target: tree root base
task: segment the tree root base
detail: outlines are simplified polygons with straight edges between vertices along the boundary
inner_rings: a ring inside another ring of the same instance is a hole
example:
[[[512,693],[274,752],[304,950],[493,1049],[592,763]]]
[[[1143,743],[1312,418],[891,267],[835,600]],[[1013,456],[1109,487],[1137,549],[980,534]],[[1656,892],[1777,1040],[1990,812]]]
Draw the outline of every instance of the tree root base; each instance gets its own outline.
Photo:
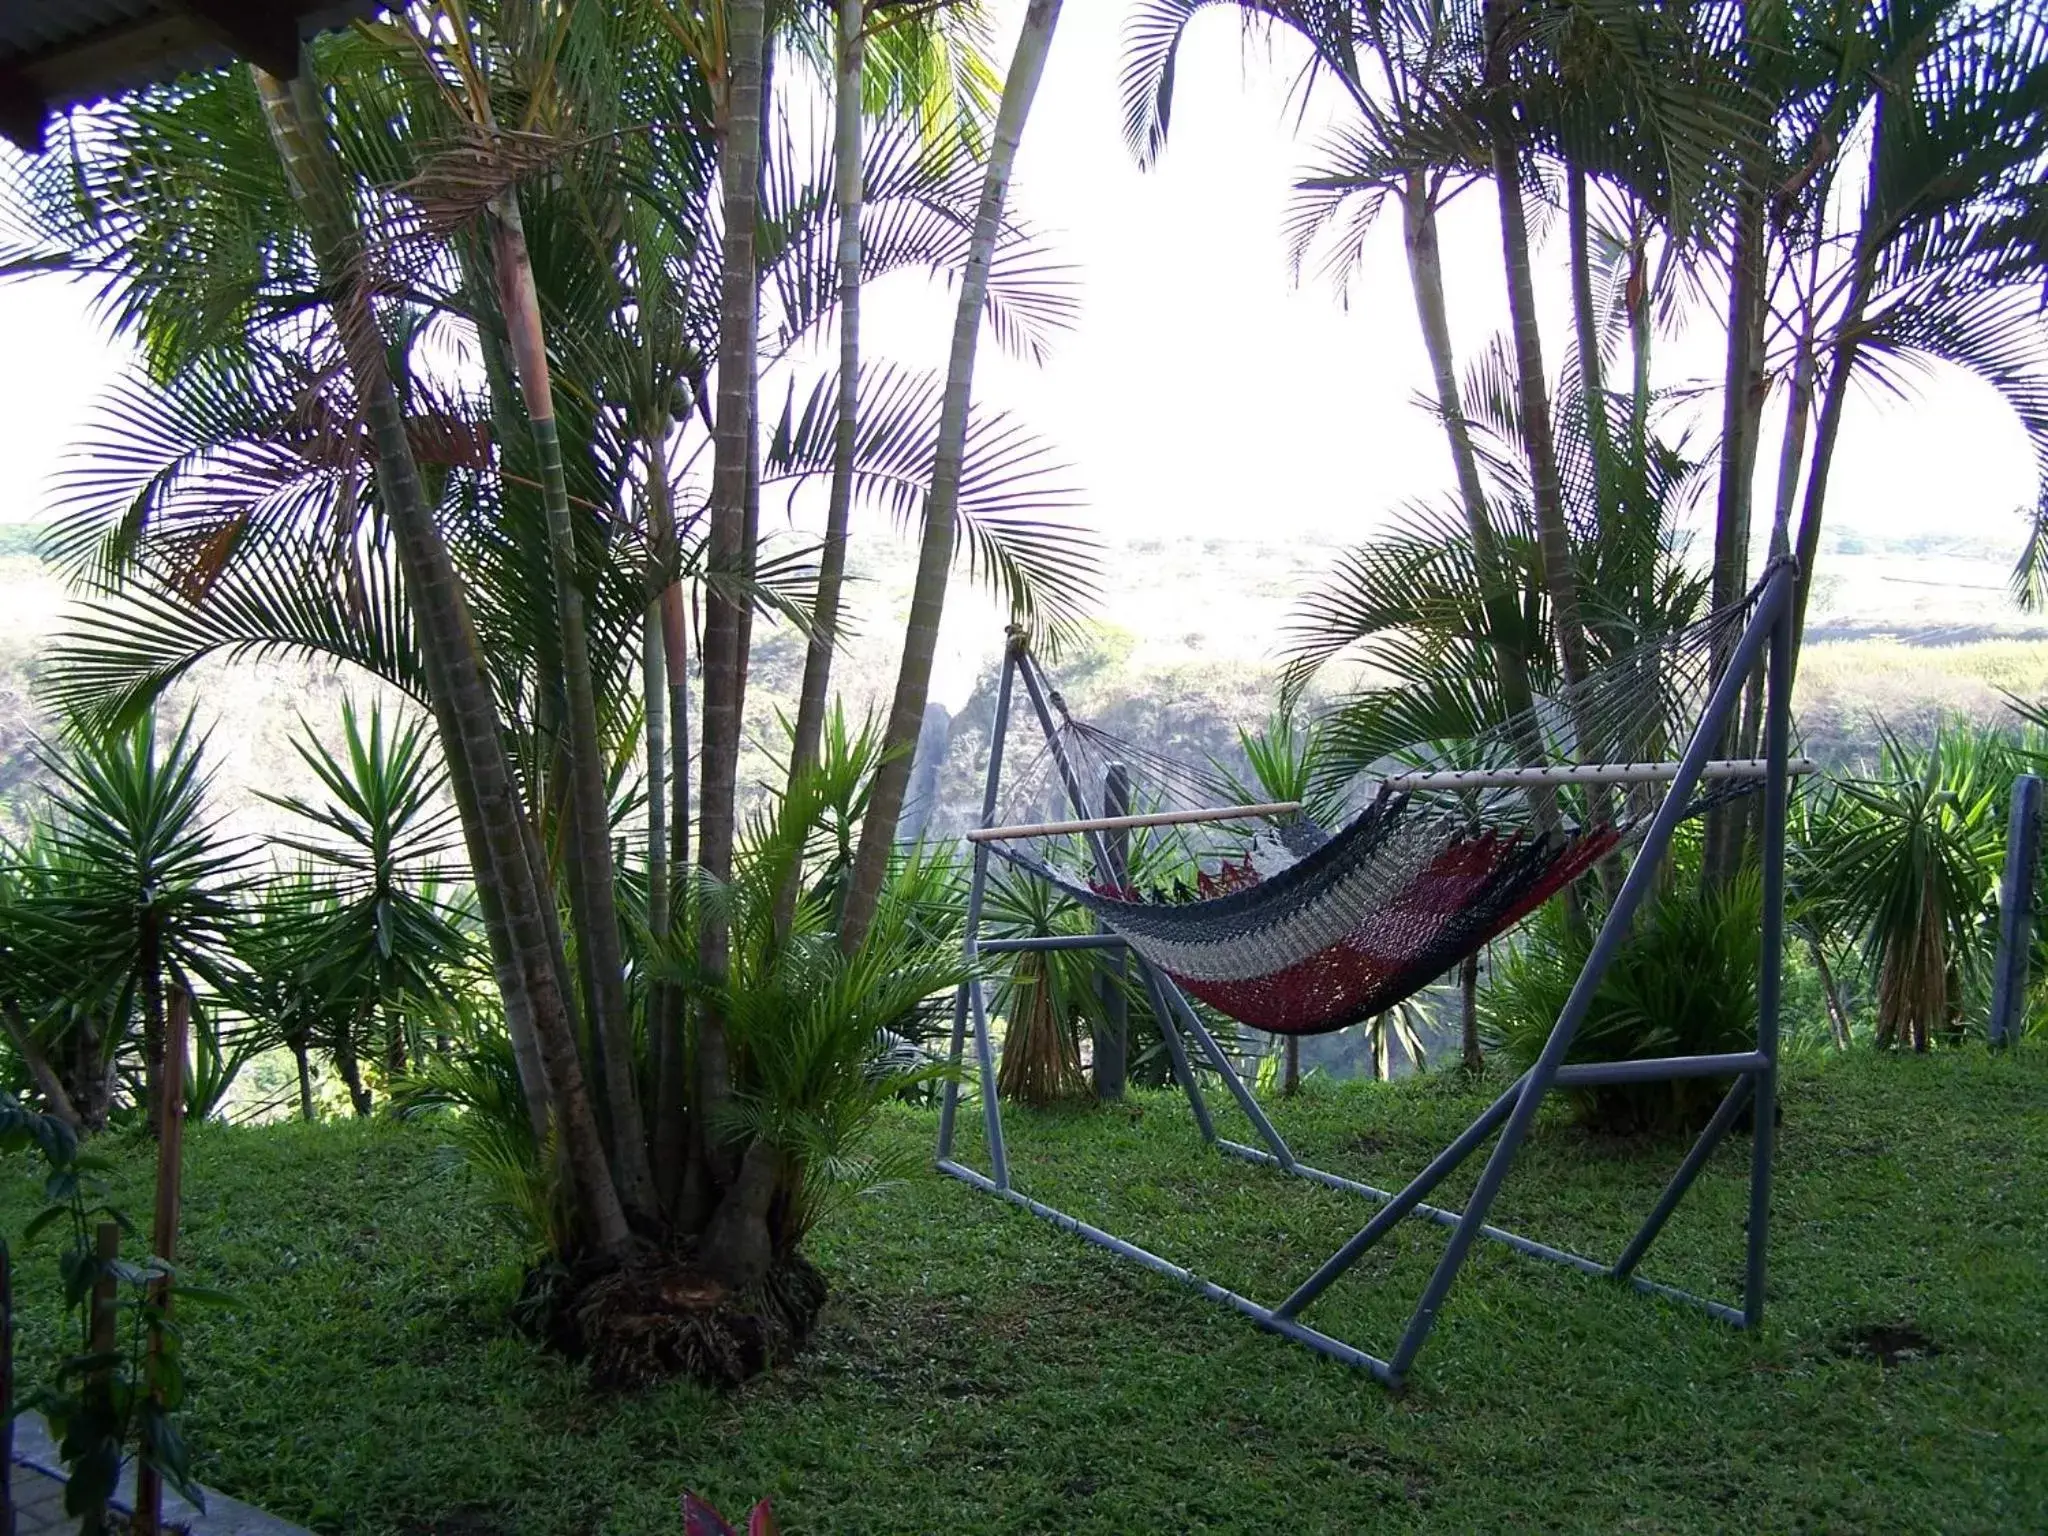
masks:
[[[743,1290],[731,1290],[708,1277],[689,1253],[645,1251],[625,1261],[568,1266],[550,1260],[530,1271],[514,1309],[519,1325],[565,1355],[588,1363],[593,1384],[606,1390],[636,1390],[680,1377],[728,1389],[794,1357],[810,1336],[828,1291],[822,1274],[801,1255],[778,1260],[763,1283]]]

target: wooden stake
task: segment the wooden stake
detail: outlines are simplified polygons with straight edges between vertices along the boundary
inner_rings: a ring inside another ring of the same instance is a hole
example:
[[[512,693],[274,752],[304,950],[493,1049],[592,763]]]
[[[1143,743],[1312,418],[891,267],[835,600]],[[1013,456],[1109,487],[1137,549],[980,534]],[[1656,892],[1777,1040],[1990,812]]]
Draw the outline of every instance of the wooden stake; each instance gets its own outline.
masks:
[[[168,1265],[174,1262],[181,1206],[183,1128],[185,1121],[185,1080],[192,1005],[190,993],[182,982],[174,982],[168,998],[166,1056],[160,1079],[159,1138],[152,1246],[154,1255]],[[163,1488],[160,1472],[146,1463],[138,1465],[133,1529],[140,1536],[157,1536],[161,1529]],[[172,1282],[167,1275],[152,1283],[152,1299],[168,1313],[172,1299]],[[147,1347],[152,1367],[162,1352],[164,1341],[161,1326],[150,1326]]]
[[[120,1227],[114,1222],[102,1222],[96,1229],[96,1253],[100,1274],[92,1289],[88,1344],[90,1354],[101,1356],[113,1354],[117,1341],[117,1283],[110,1269],[119,1257]],[[106,1528],[107,1506],[103,1501],[98,1507],[84,1512],[80,1526],[81,1536],[99,1536]],[[107,1391],[109,1371],[103,1369],[94,1374],[98,1390]]]
[[[11,1285],[11,1253],[4,1240],[0,1240],[0,1536],[15,1536],[16,1525],[11,1474],[14,1443],[13,1408],[13,1315]]]

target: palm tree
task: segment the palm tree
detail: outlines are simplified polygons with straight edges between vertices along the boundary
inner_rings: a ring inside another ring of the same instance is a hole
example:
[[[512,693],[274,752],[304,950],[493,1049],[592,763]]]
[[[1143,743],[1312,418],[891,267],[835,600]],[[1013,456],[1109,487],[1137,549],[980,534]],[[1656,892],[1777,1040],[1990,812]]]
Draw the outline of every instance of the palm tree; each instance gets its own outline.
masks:
[[[44,750],[42,763],[52,777],[49,847],[62,874],[38,905],[40,918],[62,939],[64,963],[71,978],[62,991],[71,1008],[97,1017],[100,1048],[108,1062],[127,1039],[131,1019],[140,1017],[144,1099],[151,1135],[158,1130],[159,1085],[165,1063],[165,993],[172,980],[189,978],[227,989],[230,929],[246,874],[243,850],[228,843],[208,815],[203,751],[188,717],[160,750],[153,717],[145,716],[129,729],[103,736],[80,734],[66,751]]]
[[[717,119],[740,7],[685,14],[663,6],[561,9],[509,3],[409,15],[322,42],[300,85],[206,75],[116,108],[32,189],[56,258],[97,274],[150,356],[150,377],[124,391],[54,545],[89,594],[87,615],[63,646],[57,690],[105,718],[128,718],[205,654],[308,652],[369,669],[433,710],[499,984],[522,1093],[560,1150],[577,1248],[623,1254],[633,1229],[735,1278],[763,1245],[708,1226],[729,1179],[743,1178],[752,1132],[718,1107],[739,1068],[713,1071],[720,993],[700,986],[691,1022],[662,987],[621,1046],[609,995],[633,1004],[616,913],[640,874],[618,863],[593,893],[582,843],[609,850],[643,750],[642,702],[669,694],[670,859],[660,888],[686,939],[717,932],[720,912],[676,889],[689,853],[716,864],[734,812],[716,765],[738,737],[703,731],[702,833],[690,844],[683,583],[694,584],[738,636],[708,665],[708,715],[736,728],[752,613],[799,614],[811,587],[801,559],[762,548],[750,523],[763,484],[832,473],[832,433],[812,434],[793,403],[772,441],[756,418],[760,374],[791,361],[835,305],[830,177],[777,134],[728,134],[769,150],[762,174],[736,179],[761,205],[748,284],[730,283],[718,230]],[[1014,499],[1042,455],[1015,426],[982,416],[968,430],[984,461],[958,495],[963,555],[1027,614],[1071,611],[1073,553]],[[869,145],[864,272],[958,262],[969,246],[980,175],[885,130]],[[905,514],[924,503],[942,412],[938,390],[911,374],[863,376],[854,492]],[[726,293],[762,295],[743,421],[708,410]],[[996,272],[984,284],[998,339],[1032,345],[1062,313],[1026,275]],[[888,74],[916,54],[894,26],[873,51],[885,101],[912,99]],[[634,1197],[634,1164],[678,1147],[652,1215]],[[439,363],[448,342],[474,344],[481,381]],[[691,468],[708,443],[713,472],[709,532]],[[729,1205],[758,1230],[757,1178]],[[735,427],[750,470],[735,502]],[[662,607],[660,645],[646,644],[649,602]],[[83,181],[103,193],[84,203],[58,188]]]
[[[1975,372],[2004,396],[2037,448],[2043,508],[2048,504],[2048,336],[2036,303],[2042,269],[2039,242],[2025,232],[2048,147],[2048,20],[2029,9],[1988,8],[1961,0],[1893,0],[1858,14],[1838,44],[1845,64],[1831,80],[1823,131],[1807,148],[1816,168],[1796,186],[1805,210],[1792,262],[1808,256],[1822,265],[1813,300],[1828,320],[1810,347],[1822,384],[1794,547],[1802,570],[1810,572],[1818,547],[1831,466],[1850,386],[1859,377],[1896,381],[1901,363],[1932,358]],[[1848,149],[1859,138],[1868,148],[1861,204],[1846,229],[1829,218],[1827,198]],[[1802,627],[1811,580],[1801,586],[1798,621]]]
[[[942,155],[956,136],[972,147],[980,144],[988,111],[988,77],[974,43],[983,25],[980,4],[954,5],[931,18],[938,27],[907,26],[902,17],[881,16],[871,23],[863,0],[836,0],[833,95],[835,114],[833,185],[838,225],[837,266],[839,349],[830,494],[791,750],[792,776],[815,760],[830,701],[830,677],[843,597],[846,545],[859,468],[861,333],[864,90],[870,33],[889,60],[891,78],[927,85],[908,105],[935,128]],[[958,56],[965,70],[947,70],[947,54]]]
[[[508,1025],[517,1030],[523,1017],[537,1038],[550,1103],[562,1127],[565,1155],[597,1249],[622,1254],[631,1236],[593,1110],[542,911],[540,892],[504,747],[497,708],[476,649],[460,581],[420,480],[402,405],[393,384],[372,305],[360,233],[352,227],[310,68],[289,88],[253,71],[293,201],[311,237],[319,270],[334,295],[334,326],[377,446],[377,476],[400,557],[456,795],[474,801],[472,858],[480,883],[495,886],[517,979],[507,975]]]
[[[1174,62],[1186,28],[1199,13],[1226,3],[1256,19],[1287,28],[1310,46],[1316,78],[1328,78],[1342,90],[1356,112],[1299,183],[1304,198],[1290,216],[1289,233],[1298,269],[1319,237],[1340,220],[1343,234],[1324,266],[1341,282],[1389,195],[1400,201],[1412,296],[1430,364],[1437,410],[1449,445],[1467,528],[1482,571],[1497,579],[1487,588],[1493,624],[1493,664],[1516,712],[1531,702],[1527,660],[1514,646],[1513,597],[1498,578],[1505,575],[1477,452],[1458,384],[1458,366],[1451,338],[1438,229],[1440,209],[1477,175],[1483,147],[1443,104],[1469,91],[1473,52],[1447,6],[1394,7],[1375,3],[1312,4],[1297,0],[1148,0],[1133,14],[1121,80],[1128,144],[1143,165],[1153,163],[1164,149],[1173,106]],[[1376,64],[1377,83],[1366,74]]]
[[[429,759],[423,718],[388,729],[383,709],[373,705],[365,718],[346,700],[342,712],[343,751],[337,754],[304,722],[295,749],[324,791],[324,799],[265,796],[307,825],[306,833],[284,833],[276,841],[309,861],[291,874],[263,919],[265,959],[306,994],[283,999],[290,1014],[303,1002],[328,1023],[328,1043],[359,1115],[370,1113],[371,1100],[357,1063],[367,1050],[393,1082],[433,1052],[432,1036],[449,1034],[473,951],[462,910],[445,887],[456,835],[444,802],[445,776]]]
[[[1888,729],[1883,732],[1878,773],[1871,778],[1838,780],[1811,820],[1813,839],[1802,852],[1803,902],[1826,928],[1858,944],[1876,984],[1876,1045],[1928,1050],[1932,1034],[1957,1031],[1967,988],[1981,977],[1983,925],[1997,877],[2005,827],[1998,804],[2012,765],[2009,753],[1990,750],[1980,734],[1949,725],[1923,751],[1910,748]]]
[[[998,111],[958,301],[929,498],[924,509],[924,533],[906,628],[901,667],[884,737],[884,756],[877,774],[841,920],[841,941],[850,954],[860,946],[874,917],[894,848],[897,822],[911,771],[911,753],[922,725],[945,596],[958,533],[958,508],[969,434],[974,363],[994,258],[1002,232],[1009,179],[1060,16],[1061,0],[1029,0]]]

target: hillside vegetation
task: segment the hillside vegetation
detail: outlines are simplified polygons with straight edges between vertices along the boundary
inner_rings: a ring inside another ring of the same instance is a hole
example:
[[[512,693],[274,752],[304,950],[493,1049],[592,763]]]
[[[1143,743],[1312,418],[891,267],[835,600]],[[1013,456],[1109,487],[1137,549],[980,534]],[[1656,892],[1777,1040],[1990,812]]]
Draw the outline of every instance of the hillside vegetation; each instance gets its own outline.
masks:
[[[1798,712],[1805,751],[1832,767],[1850,768],[1874,753],[1882,720],[1911,741],[1925,740],[1945,714],[1985,723],[2008,718],[2007,697],[2048,698],[2048,626],[2016,608],[2005,594],[2006,553],[1969,542],[1931,555],[1923,540],[1878,542],[1845,535],[1824,553],[1813,634],[1800,666]],[[1295,601],[1343,543],[1327,536],[1269,544],[1246,540],[1127,540],[1107,550],[1101,614],[1086,644],[1048,664],[1075,713],[1147,748],[1193,761],[1235,756],[1235,729],[1259,725],[1276,705],[1275,663]],[[176,709],[192,706],[212,735],[224,803],[246,830],[266,831],[275,820],[249,791],[305,784],[289,738],[301,713],[318,727],[336,723],[344,693],[376,694],[370,680],[307,662],[215,664],[172,695]],[[36,774],[32,740],[53,727],[32,696],[38,655],[61,623],[64,590],[18,528],[0,527],[0,827],[18,827],[24,787]],[[968,594],[947,629],[952,730],[933,827],[956,831],[978,810],[1001,639],[1001,617],[987,601]],[[880,541],[863,547],[854,569],[859,620],[836,669],[849,712],[881,711],[893,680],[899,609],[907,599],[910,551]],[[802,637],[787,630],[764,637],[754,663],[742,783],[770,783],[769,754],[779,753],[802,669]],[[1948,581],[1928,583],[1929,560]]]

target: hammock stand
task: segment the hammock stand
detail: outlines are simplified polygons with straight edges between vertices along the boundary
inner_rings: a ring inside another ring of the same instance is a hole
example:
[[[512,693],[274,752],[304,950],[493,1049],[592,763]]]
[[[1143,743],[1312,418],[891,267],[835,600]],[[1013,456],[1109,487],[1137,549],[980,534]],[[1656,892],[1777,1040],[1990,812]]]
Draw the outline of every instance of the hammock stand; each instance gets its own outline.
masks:
[[[956,997],[949,1057],[954,1071],[943,1091],[936,1164],[940,1171],[1247,1315],[1257,1325],[1369,1373],[1388,1388],[1402,1387],[1475,1240],[1482,1236],[1521,1252],[1700,1309],[1724,1323],[1747,1329],[1760,1323],[1764,1301],[1775,1116],[1768,1108],[1754,1114],[1744,1288],[1739,1307],[1643,1278],[1637,1266],[1746,1105],[1774,1106],[1779,1043],[1786,826],[1791,775],[1806,768],[1788,757],[1795,565],[1781,554],[1760,581],[1749,616],[1680,758],[1633,779],[1668,785],[1539,1059],[1403,1188],[1389,1192],[1297,1160],[1175,981],[1132,949],[1173,1067],[1203,1138],[1226,1155],[1365,1197],[1382,1209],[1276,1306],[1262,1304],[1014,1188],[1007,1155],[993,1044],[981,980],[967,982]],[[1710,761],[1758,664],[1766,667],[1762,924],[1756,1048],[1736,1053],[1570,1064],[1563,1059],[1703,779],[1754,766]],[[1610,1264],[1490,1225],[1487,1216],[1545,1096],[1557,1089],[1731,1075],[1735,1081],[1635,1234]],[[1453,1230],[1392,1355],[1382,1359],[1302,1322],[1302,1312],[1410,1213]],[[1076,818],[1096,821],[1061,743],[1042,676],[1021,637],[1013,635],[1000,679],[980,831],[994,828],[1006,731],[1019,679],[1057,765]],[[1116,933],[984,941],[979,934],[991,852],[987,836],[969,839],[974,853],[964,939],[967,955],[1073,948],[1129,948]],[[990,1170],[973,1169],[952,1156],[961,1070],[970,1020]],[[1265,1146],[1254,1147],[1219,1137],[1188,1058],[1189,1037],[1215,1070]],[[1463,1211],[1435,1207],[1425,1197],[1495,1134],[1499,1136]],[[1115,870],[1098,830],[1087,833],[1098,871]],[[1600,766],[1601,782],[1632,782],[1621,769]]]

